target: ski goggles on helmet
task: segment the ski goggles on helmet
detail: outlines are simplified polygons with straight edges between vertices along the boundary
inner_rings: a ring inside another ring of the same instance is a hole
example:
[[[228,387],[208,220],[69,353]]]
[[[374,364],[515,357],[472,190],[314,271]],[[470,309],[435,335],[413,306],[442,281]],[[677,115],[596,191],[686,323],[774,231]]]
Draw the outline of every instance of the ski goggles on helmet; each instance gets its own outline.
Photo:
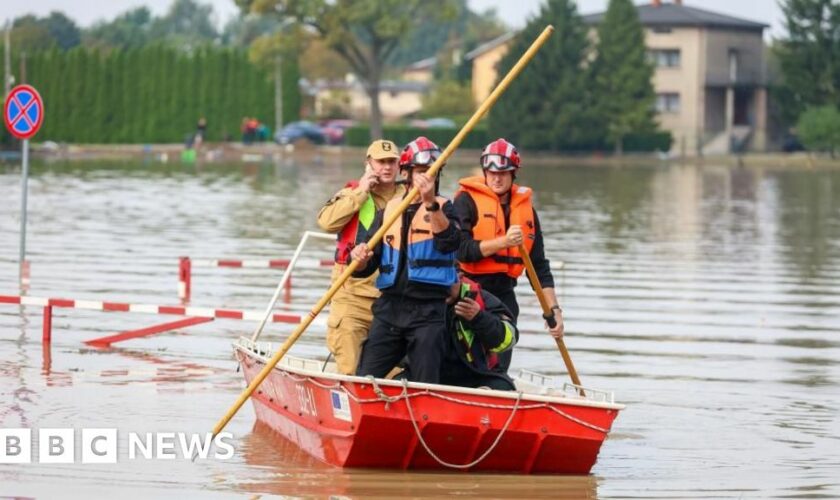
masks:
[[[481,157],[481,167],[486,170],[501,172],[515,170],[516,168],[509,157],[499,154],[486,154]]]
[[[439,150],[424,150],[418,152],[413,155],[411,161],[411,165],[422,166],[430,166],[440,157],[441,153]]]

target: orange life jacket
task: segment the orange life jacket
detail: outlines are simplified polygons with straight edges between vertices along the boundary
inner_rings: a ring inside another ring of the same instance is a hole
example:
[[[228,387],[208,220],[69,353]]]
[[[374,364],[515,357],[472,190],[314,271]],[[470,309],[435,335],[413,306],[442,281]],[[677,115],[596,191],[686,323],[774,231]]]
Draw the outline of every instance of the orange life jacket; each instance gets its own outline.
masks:
[[[462,178],[459,182],[460,186],[456,196],[463,192],[469,194],[477,208],[477,219],[472,230],[473,238],[478,241],[489,240],[506,235],[508,228],[499,198],[486,184],[482,176]],[[475,262],[460,262],[460,267],[465,273],[472,275],[504,273],[513,278],[517,278],[523,273],[524,265],[517,247],[510,247]],[[521,225],[524,237],[523,243],[527,252],[531,252],[536,236],[532,196],[532,192],[530,188],[513,184],[510,191],[510,208],[509,221],[510,225]]]

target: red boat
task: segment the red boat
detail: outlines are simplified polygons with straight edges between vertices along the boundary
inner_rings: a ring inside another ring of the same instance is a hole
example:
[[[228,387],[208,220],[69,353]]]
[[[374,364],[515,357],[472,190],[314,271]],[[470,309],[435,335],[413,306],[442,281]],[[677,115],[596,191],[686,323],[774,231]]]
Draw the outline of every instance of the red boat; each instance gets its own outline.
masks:
[[[551,378],[524,371],[515,379],[518,391],[498,391],[341,375],[330,371],[335,366],[316,360],[285,356],[252,395],[257,418],[316,458],[335,466],[425,470],[451,469],[519,473],[588,474],[617,414],[624,406],[613,402],[612,393],[566,384],[562,390],[553,387]],[[233,346],[247,382],[252,381],[274,353],[270,344],[256,344],[244,338]]]

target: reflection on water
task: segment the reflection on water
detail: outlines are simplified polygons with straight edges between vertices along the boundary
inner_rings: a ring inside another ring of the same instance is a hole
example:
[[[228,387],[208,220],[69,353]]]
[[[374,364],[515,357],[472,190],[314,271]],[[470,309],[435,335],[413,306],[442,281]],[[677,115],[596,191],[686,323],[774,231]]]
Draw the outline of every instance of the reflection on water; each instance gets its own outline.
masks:
[[[241,482],[236,488],[257,493],[270,493],[294,496],[303,495],[350,497],[366,497],[399,498],[415,496],[432,497],[455,495],[471,498],[531,498],[538,497],[549,498],[582,499],[597,498],[597,479],[592,476],[576,477],[538,476],[532,477],[526,482],[512,481],[511,476],[487,474],[386,472],[372,469],[346,471],[322,463],[312,458],[291,442],[261,424],[256,424],[251,434],[243,440],[240,450],[247,464],[258,470],[271,472],[269,478],[262,474],[260,479],[238,478]]]
[[[840,172],[693,167],[550,168],[525,166],[520,181],[534,187],[550,259],[567,263],[558,280],[567,318],[568,344],[584,384],[613,390],[628,407],[618,418],[590,478],[417,473],[335,469],[318,462],[255,423],[248,406],[228,426],[237,438],[234,460],[204,463],[144,461],[113,466],[31,464],[0,467],[0,495],[35,496],[125,494],[148,497],[165,493],[209,497],[231,494],[352,497],[375,496],[562,497],[840,497],[840,279]],[[157,304],[177,304],[177,258],[289,258],[303,231],[314,229],[317,210],[345,180],[360,175],[357,159],[327,156],[312,162],[214,166],[107,163],[35,164],[30,184],[28,249],[32,265],[32,295]],[[255,325],[224,320],[125,343],[106,351],[85,348],[83,341],[168,320],[153,316],[64,309],[54,311],[52,351],[40,349],[41,308],[0,305],[0,427],[117,427],[123,432],[172,431],[207,432],[234,400],[243,383],[230,354],[229,342]],[[193,306],[263,309],[281,273],[262,269],[193,269]],[[554,343],[543,331],[538,306],[526,285],[520,288],[523,333],[513,364],[567,379]],[[19,214],[18,170],[0,168],[0,294],[15,294]],[[302,269],[294,275],[291,302],[277,308],[296,311],[310,307],[326,288],[328,272]],[[324,332],[314,327],[293,348],[297,354],[324,357]],[[468,167],[448,165],[441,188],[449,196]],[[314,243],[307,257],[330,258],[329,243]],[[267,328],[268,340],[279,340],[292,326],[276,324]]]

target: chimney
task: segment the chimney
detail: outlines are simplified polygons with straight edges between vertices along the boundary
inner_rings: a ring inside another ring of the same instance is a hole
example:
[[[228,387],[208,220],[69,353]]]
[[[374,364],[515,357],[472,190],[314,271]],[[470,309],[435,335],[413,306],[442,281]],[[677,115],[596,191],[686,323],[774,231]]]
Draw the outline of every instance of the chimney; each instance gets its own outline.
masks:
[[[680,6],[682,6],[682,0],[674,0],[674,4]]]
[[[653,0],[652,2],[652,6],[655,7],[660,7],[661,5],[661,0]]]

